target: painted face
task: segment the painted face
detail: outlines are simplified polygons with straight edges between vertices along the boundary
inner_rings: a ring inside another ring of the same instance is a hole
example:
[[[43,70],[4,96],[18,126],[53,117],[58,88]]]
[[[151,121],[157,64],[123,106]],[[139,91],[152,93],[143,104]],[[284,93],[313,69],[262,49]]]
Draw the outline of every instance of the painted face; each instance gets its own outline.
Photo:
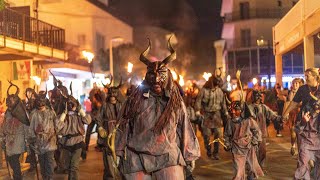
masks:
[[[110,103],[115,104],[116,104],[119,91],[119,89],[115,87],[111,87],[110,89],[109,87],[108,94],[108,98]]]
[[[9,95],[6,99],[6,105],[9,111],[12,111],[18,102],[18,100],[16,96],[14,95]]]
[[[229,111],[232,115],[234,117],[240,117],[242,110],[242,105],[240,101],[232,101],[230,106],[229,107]]]
[[[168,76],[168,70],[166,66],[162,66],[158,67],[158,63],[153,63],[151,67],[148,67],[148,70],[145,79],[147,83],[148,83],[151,88],[151,90],[158,94],[162,92],[162,90],[165,86]]]
[[[68,111],[75,111],[75,110],[78,106],[79,104],[77,100],[72,96],[69,96],[67,103],[67,107]]]

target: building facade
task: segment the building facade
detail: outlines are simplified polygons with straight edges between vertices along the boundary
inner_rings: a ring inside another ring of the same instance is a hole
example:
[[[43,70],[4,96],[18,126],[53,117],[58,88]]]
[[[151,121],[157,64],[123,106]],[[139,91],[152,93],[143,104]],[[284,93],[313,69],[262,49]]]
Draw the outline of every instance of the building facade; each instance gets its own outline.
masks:
[[[68,52],[68,57],[65,62],[48,62],[43,59],[39,59],[39,61],[33,60],[33,64],[44,69],[48,72],[49,69],[59,78],[64,81],[64,85],[69,86],[72,80],[74,88],[74,95],[77,97],[86,93],[92,88],[92,84],[94,81],[101,82],[105,75],[109,73],[103,66],[109,66],[106,64],[101,64],[93,58],[93,62],[89,64],[86,58],[82,55],[82,51],[87,51],[97,55],[100,50],[105,50],[114,47],[123,43],[132,43],[132,27],[124,22],[116,18],[106,11],[108,1],[104,0],[77,0],[76,2],[73,0],[41,0],[37,1],[29,0],[9,0],[8,3],[10,8],[26,7],[29,9],[29,16],[54,25],[64,29],[64,36],[65,42],[62,49]],[[52,78],[49,74],[47,79],[42,81],[42,89],[47,84],[49,89],[53,88]],[[44,38],[48,37],[44,32],[43,37]],[[122,41],[112,41],[116,38]],[[116,60],[113,65],[116,66]]]
[[[253,0],[223,0],[221,11],[221,16],[223,17],[224,23],[221,37],[223,40],[224,45],[221,45],[221,41],[215,44],[216,50],[220,49],[224,53],[220,53],[224,59],[226,73],[233,75],[237,69],[241,69],[244,82],[250,82],[252,78],[257,77],[268,87],[273,87],[275,83],[275,59],[273,55],[272,27],[296,4],[297,0],[281,0],[275,1]],[[290,81],[296,76],[300,77],[303,72],[303,55],[296,53],[285,54],[283,63],[285,74],[284,78],[286,82],[282,85],[286,87],[290,86]],[[219,57],[217,57],[217,61],[219,61]]]

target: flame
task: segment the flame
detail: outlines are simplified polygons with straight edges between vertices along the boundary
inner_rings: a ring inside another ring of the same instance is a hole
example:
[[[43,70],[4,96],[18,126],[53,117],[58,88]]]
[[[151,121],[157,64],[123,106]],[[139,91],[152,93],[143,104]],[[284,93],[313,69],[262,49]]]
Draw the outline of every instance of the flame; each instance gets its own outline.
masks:
[[[203,76],[202,76],[207,82],[209,79],[212,75],[211,73],[204,72]]]

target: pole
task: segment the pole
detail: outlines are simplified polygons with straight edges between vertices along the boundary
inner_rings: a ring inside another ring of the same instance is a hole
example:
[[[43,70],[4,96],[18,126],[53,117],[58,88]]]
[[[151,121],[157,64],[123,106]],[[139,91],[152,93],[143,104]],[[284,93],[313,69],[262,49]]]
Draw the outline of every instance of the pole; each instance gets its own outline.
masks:
[[[112,48],[113,50],[112,45],[112,38],[109,43],[109,64],[110,68],[109,66],[110,70],[110,73],[113,77],[113,52]]]
[[[268,77],[269,81],[268,85],[271,90],[271,59],[270,56],[271,58],[270,53],[271,53],[270,50],[271,49],[270,46],[270,42],[268,39],[267,43],[268,41]]]

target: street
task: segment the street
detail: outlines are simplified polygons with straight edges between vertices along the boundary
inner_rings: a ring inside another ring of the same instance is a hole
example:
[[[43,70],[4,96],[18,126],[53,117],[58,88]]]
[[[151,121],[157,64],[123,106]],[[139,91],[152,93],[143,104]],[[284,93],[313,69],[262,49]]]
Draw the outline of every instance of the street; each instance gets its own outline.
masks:
[[[295,170],[296,162],[296,157],[292,157],[289,152],[290,150],[290,144],[289,131],[286,125],[283,133],[284,137],[279,138],[275,137],[275,132],[272,125],[270,125],[269,130],[270,138],[268,139],[267,152],[266,172],[266,176],[258,179],[267,180],[287,180],[292,179]],[[226,153],[220,145],[221,152],[220,156],[221,160],[213,160],[206,157],[205,151],[203,147],[203,140],[199,131],[197,134],[201,148],[201,153],[202,157],[196,162],[196,168],[194,172],[194,175],[197,180],[204,180],[211,179],[228,180],[232,179],[233,175],[232,159],[231,153]],[[89,179],[102,179],[103,171],[102,153],[94,151],[94,145],[92,144],[89,150],[87,160],[81,161],[80,166],[80,179],[86,180]],[[36,180],[36,173],[27,173],[28,165],[23,165],[24,174],[25,180]],[[9,179],[7,175],[7,169],[3,168],[0,172],[0,178],[5,180]],[[55,174],[54,179],[67,179],[67,175]],[[91,142],[93,143],[96,141],[92,138]]]

